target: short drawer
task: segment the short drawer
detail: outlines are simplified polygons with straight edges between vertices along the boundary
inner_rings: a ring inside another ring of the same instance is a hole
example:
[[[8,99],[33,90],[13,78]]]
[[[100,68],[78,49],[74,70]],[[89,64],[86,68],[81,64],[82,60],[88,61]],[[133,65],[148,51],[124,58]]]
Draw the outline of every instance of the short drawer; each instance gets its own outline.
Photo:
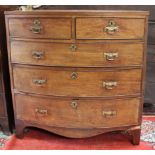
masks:
[[[70,39],[71,37],[71,19],[69,18],[43,18],[37,17],[39,18],[10,18],[9,21],[9,32],[11,37],[15,37],[32,38],[42,38],[61,39]]]
[[[61,69],[57,68],[57,69],[41,67],[40,68],[34,67],[33,68],[19,67],[15,66],[13,70],[14,82],[14,87],[19,91],[48,95],[61,96],[80,96],[84,97],[91,96],[98,96],[102,97],[103,96],[124,95],[139,94],[141,89],[141,69],[125,70],[108,70],[106,71],[102,69],[97,71],[97,69],[93,70],[75,69]]]
[[[80,43],[74,44],[62,43],[32,42],[16,41],[12,41],[11,44],[11,61],[14,63],[18,63],[35,65],[56,66],[71,66],[80,67],[84,66],[89,67],[112,67],[137,65],[141,65],[143,60],[143,44],[139,43],[101,43],[97,44],[93,43],[81,44]]]
[[[93,128],[112,127],[125,126],[138,124],[139,113],[140,101],[138,98],[126,99],[104,100],[99,99],[97,100],[82,99],[78,100],[68,99],[55,99],[30,96],[25,95],[21,95],[15,94],[16,112],[16,118],[22,120],[37,123],[42,125],[62,127],[73,128]]]
[[[144,35],[144,29],[145,21],[144,19],[120,18],[104,18],[100,17],[102,18],[77,18],[76,21],[76,38],[79,39],[143,39]]]

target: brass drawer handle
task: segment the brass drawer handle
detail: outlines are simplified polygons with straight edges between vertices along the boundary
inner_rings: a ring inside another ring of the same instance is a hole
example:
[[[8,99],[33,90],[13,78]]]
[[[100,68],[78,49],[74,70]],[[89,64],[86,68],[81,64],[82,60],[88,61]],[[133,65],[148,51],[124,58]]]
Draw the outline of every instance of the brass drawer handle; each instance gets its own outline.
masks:
[[[110,52],[106,53],[104,53],[104,58],[105,56],[106,60],[110,61],[114,61],[116,57],[117,59],[118,57],[118,53]]]
[[[78,105],[77,101],[72,101],[70,104],[73,109],[77,109]]]
[[[32,57],[35,59],[39,60],[44,58],[44,52],[40,51],[32,51]]]
[[[35,113],[42,115],[47,115],[47,110],[46,109],[42,109],[36,108],[35,111]]]
[[[33,24],[30,29],[30,32],[31,30],[34,34],[38,34],[41,33],[42,28],[41,23],[39,20],[34,20]]]
[[[103,116],[107,118],[116,116],[117,112],[115,111],[104,111],[102,112]]]
[[[40,86],[41,86],[47,82],[47,80],[43,79],[33,79],[32,82],[37,85]]]
[[[71,44],[69,48],[72,52],[75,52],[77,50],[77,46],[75,44]]]
[[[104,31],[108,33],[108,34],[112,34],[118,31],[119,29],[119,25],[118,27],[114,21],[109,21],[108,24],[104,29]]]
[[[75,72],[73,72],[71,75],[71,79],[75,80],[76,78],[77,80],[78,74]]]
[[[116,81],[106,81],[108,82],[103,82],[103,86],[105,89],[109,89],[110,90],[117,86],[118,85]]]

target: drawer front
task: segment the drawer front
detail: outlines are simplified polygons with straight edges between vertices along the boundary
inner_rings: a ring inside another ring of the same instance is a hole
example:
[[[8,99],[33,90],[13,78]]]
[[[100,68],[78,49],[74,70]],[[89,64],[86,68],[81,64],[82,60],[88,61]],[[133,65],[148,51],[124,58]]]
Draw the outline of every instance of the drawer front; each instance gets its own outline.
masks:
[[[61,99],[52,99],[37,97],[21,95],[15,95],[16,108],[17,116],[16,114],[17,119],[24,120],[50,126],[55,126],[73,128],[84,128],[115,127],[129,125],[133,125],[138,123],[139,108],[140,104],[140,100],[135,98],[131,99],[99,100],[89,100],[87,99],[83,100]]]
[[[9,19],[9,32],[11,37],[15,37],[32,38],[43,38],[60,39],[70,39],[71,37],[71,19],[67,18],[29,18],[20,18],[22,19],[16,18],[13,18]]]
[[[70,69],[66,70],[58,69],[60,70],[48,69],[44,68],[40,69],[34,68],[14,67],[13,71],[14,77],[14,88],[20,91],[40,94],[62,96],[80,96],[84,97],[91,96],[103,96],[124,95],[128,95],[138,93],[140,93],[141,83],[141,69],[126,70],[116,71],[117,70],[111,71],[83,71]]]
[[[129,19],[121,18],[77,18],[76,21],[76,38],[79,39],[142,39],[144,36],[144,30],[145,20],[143,19],[135,19],[127,18]]]
[[[6,116],[4,104],[3,97],[1,93],[0,96],[0,117],[5,117]]]
[[[134,65],[140,65],[142,64],[143,56],[143,44],[139,43],[135,43],[131,44],[129,43],[125,44],[121,43],[116,43],[94,44],[81,44],[53,43],[49,43],[41,42],[43,43],[33,42],[13,41],[11,44],[11,61],[15,63],[29,64],[34,65],[58,66],[75,66],[80,67],[84,66],[93,67],[95,66],[100,67],[104,66],[109,67],[113,66],[115,67],[123,65],[123,66]]]

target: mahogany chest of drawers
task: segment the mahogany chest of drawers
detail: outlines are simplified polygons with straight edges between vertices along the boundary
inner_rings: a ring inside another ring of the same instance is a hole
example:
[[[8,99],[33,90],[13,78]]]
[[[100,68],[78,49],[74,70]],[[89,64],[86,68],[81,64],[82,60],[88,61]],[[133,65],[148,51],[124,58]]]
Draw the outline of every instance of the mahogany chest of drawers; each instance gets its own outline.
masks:
[[[132,140],[133,144],[139,144],[140,130],[144,91],[145,57],[147,29],[148,12],[142,11],[99,11],[90,10],[78,11],[74,10],[70,11],[59,10],[47,11],[9,11],[5,13],[9,62],[11,79],[12,94],[14,106],[15,116],[16,136],[22,137],[24,128],[30,126],[38,127],[68,137],[76,138],[89,137],[106,132],[118,130],[127,130],[132,136]]]

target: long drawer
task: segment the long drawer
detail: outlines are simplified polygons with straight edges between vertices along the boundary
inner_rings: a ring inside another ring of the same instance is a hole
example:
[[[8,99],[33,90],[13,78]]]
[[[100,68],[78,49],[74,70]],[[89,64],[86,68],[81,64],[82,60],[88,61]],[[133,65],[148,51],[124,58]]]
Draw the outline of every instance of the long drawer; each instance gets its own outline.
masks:
[[[25,92],[41,94],[49,95],[62,96],[81,96],[83,97],[92,96],[100,97],[105,96],[124,95],[139,94],[141,90],[141,69],[119,70],[97,70],[69,69],[57,69],[42,67],[39,68],[35,67],[19,67],[17,66],[13,68],[14,84],[16,90]]]
[[[71,39],[71,19],[69,18],[42,18],[36,17],[38,18],[31,17],[33,18],[28,17],[26,18],[13,18],[9,19],[9,33],[11,37],[15,37],[32,38],[42,38],[59,39]]]
[[[76,39],[143,39],[144,37],[144,26],[145,20],[143,19],[122,18],[101,18],[97,17],[99,18],[77,18],[76,21]]]
[[[26,41],[12,41],[11,44],[11,61],[14,63],[18,63],[34,65],[57,66],[73,66],[80,67],[84,66],[93,67],[114,67],[123,66],[140,65],[142,64],[143,56],[143,44],[141,43],[101,43],[97,44],[93,43],[82,44],[78,43],[77,44],[59,43],[42,42],[32,41],[34,42]]]
[[[31,96],[15,94],[16,111],[17,115],[16,114],[17,119],[26,121],[35,122],[42,125],[53,126],[65,127],[70,128],[95,128],[110,127],[114,127],[138,124],[138,120],[140,101],[138,98],[125,99],[107,100],[99,100],[101,99],[95,100],[81,99],[79,100],[55,98],[52,99],[48,98],[37,97]]]

